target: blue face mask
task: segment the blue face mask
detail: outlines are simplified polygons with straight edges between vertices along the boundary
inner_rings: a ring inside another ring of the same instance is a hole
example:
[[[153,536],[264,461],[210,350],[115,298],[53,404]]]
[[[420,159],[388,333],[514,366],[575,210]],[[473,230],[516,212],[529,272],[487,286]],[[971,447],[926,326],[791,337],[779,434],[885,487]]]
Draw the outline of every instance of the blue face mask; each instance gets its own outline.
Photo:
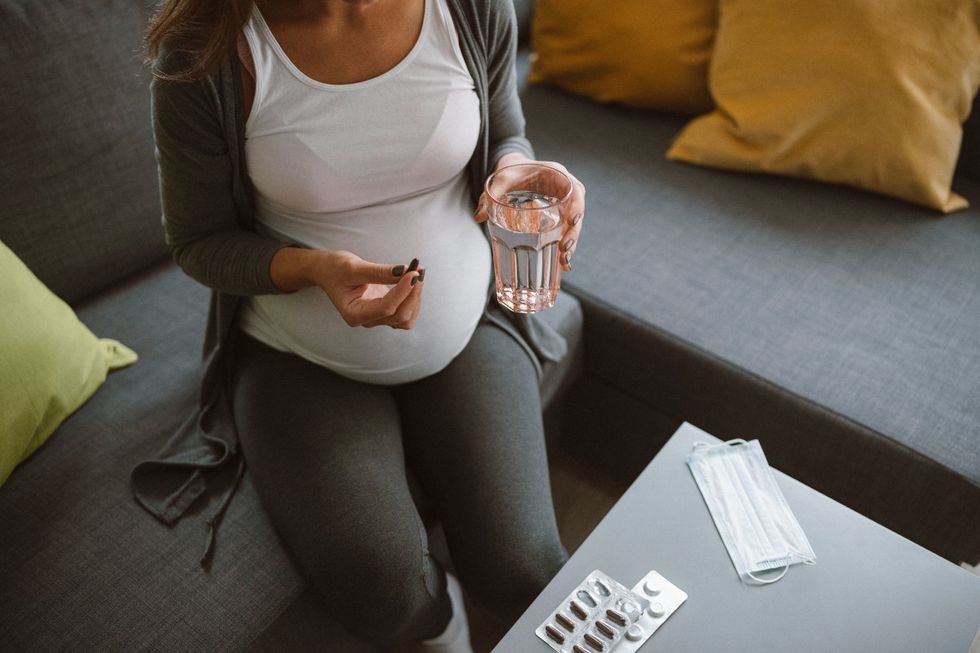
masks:
[[[719,445],[696,444],[686,460],[739,576],[745,582],[770,583],[781,579],[791,565],[796,563],[815,564],[816,558],[808,540],[778,486],[758,441],[733,440]],[[777,577],[759,577],[759,573],[782,569]]]

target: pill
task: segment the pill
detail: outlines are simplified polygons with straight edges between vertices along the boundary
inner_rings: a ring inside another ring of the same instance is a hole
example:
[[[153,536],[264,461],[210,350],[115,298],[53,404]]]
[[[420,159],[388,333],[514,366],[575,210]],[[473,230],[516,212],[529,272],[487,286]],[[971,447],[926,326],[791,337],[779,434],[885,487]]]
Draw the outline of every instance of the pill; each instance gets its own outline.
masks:
[[[630,641],[635,642],[640,640],[644,637],[644,632],[642,628],[638,625],[634,624],[626,631],[626,638]]]
[[[616,633],[614,629],[607,623],[601,620],[598,620],[595,625],[597,632],[598,632],[609,639],[613,639]]]
[[[550,639],[554,641],[559,644],[564,644],[565,638],[563,634],[551,625],[547,625],[545,628],[546,633]]]
[[[573,653],[588,653],[588,651],[584,648],[577,644],[572,647]]]
[[[627,620],[626,616],[619,612],[615,610],[611,609],[607,609],[606,613],[610,620],[617,624],[621,626],[625,626],[627,624]]]
[[[663,617],[665,613],[665,609],[661,602],[654,602],[648,607],[648,612],[652,617],[657,618]]]
[[[605,647],[604,643],[596,637],[590,633],[585,633],[583,638],[586,643],[591,647],[597,651],[604,651]]]
[[[661,593],[661,586],[652,579],[645,581],[643,588],[645,593],[650,596],[655,596]]]
[[[588,614],[580,604],[577,601],[573,600],[570,603],[570,608],[573,614],[581,620],[587,620]]]
[[[587,605],[590,607],[596,607],[597,603],[590,593],[586,590],[582,589],[577,592],[576,596]]]
[[[591,583],[599,595],[605,597],[610,596],[610,591],[606,585],[602,581],[598,579],[592,579]]]
[[[555,613],[555,621],[569,632],[573,631],[576,625],[562,612]]]

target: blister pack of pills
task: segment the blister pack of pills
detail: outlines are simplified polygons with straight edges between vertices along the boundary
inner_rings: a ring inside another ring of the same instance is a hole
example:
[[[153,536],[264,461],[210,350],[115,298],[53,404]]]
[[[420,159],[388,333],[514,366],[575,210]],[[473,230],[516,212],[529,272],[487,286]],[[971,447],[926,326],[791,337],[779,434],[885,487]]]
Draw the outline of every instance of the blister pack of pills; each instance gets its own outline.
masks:
[[[541,639],[559,653],[607,653],[622,641],[628,630],[638,622],[649,607],[650,601],[617,582],[601,571],[595,570],[573,590],[549,617],[535,632]]]

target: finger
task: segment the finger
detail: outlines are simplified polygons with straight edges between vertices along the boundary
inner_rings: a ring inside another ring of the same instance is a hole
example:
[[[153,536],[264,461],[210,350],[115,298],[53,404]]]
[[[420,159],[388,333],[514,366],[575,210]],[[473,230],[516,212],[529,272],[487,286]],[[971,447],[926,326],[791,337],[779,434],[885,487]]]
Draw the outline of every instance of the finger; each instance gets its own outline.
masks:
[[[395,315],[399,307],[412,292],[412,281],[418,277],[418,271],[405,272],[398,281],[383,297],[370,299],[359,297],[353,299],[346,305],[344,315],[346,322],[352,326],[361,326],[378,321],[382,321]]]
[[[562,252],[559,257],[559,261],[562,271],[567,272],[571,270],[571,262],[572,252]]]
[[[481,223],[487,220],[489,216],[488,210],[489,204],[489,199],[485,191],[481,195],[478,201],[477,209],[473,217],[476,222]]]
[[[394,315],[386,317],[364,324],[363,326],[368,327],[382,326],[384,325],[402,329],[409,329],[414,327],[421,305],[423,281],[425,272],[424,269],[419,271],[418,280],[412,288],[408,296],[401,304],[396,311]]]
[[[414,270],[411,263],[407,267],[403,264],[396,265],[372,263],[358,259],[349,261],[348,278],[351,285],[370,284],[395,284],[409,271]],[[418,266],[418,259],[413,259],[414,267]]]

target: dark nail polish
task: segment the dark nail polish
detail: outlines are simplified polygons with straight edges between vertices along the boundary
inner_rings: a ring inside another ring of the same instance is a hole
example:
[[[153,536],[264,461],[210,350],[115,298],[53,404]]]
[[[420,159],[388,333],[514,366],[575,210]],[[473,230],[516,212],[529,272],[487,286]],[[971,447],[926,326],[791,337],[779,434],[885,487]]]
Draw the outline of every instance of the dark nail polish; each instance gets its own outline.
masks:
[[[411,280],[410,285],[414,287],[417,284],[421,277],[420,276],[416,276]]]
[[[574,226],[578,224],[581,220],[583,216],[582,213],[576,213],[573,217],[571,221],[571,225]]]
[[[408,271],[410,272],[415,271],[418,267],[419,263],[419,259],[417,258],[413,258],[408,267]]]
[[[398,265],[393,267],[391,271],[391,275],[398,277],[403,275],[405,271],[405,265]]]
[[[418,282],[424,282],[425,272],[427,271],[424,269],[419,270],[419,275],[417,279]]]
[[[572,247],[575,243],[575,239],[573,238],[567,240],[562,243],[561,248],[564,252],[568,252]]]

